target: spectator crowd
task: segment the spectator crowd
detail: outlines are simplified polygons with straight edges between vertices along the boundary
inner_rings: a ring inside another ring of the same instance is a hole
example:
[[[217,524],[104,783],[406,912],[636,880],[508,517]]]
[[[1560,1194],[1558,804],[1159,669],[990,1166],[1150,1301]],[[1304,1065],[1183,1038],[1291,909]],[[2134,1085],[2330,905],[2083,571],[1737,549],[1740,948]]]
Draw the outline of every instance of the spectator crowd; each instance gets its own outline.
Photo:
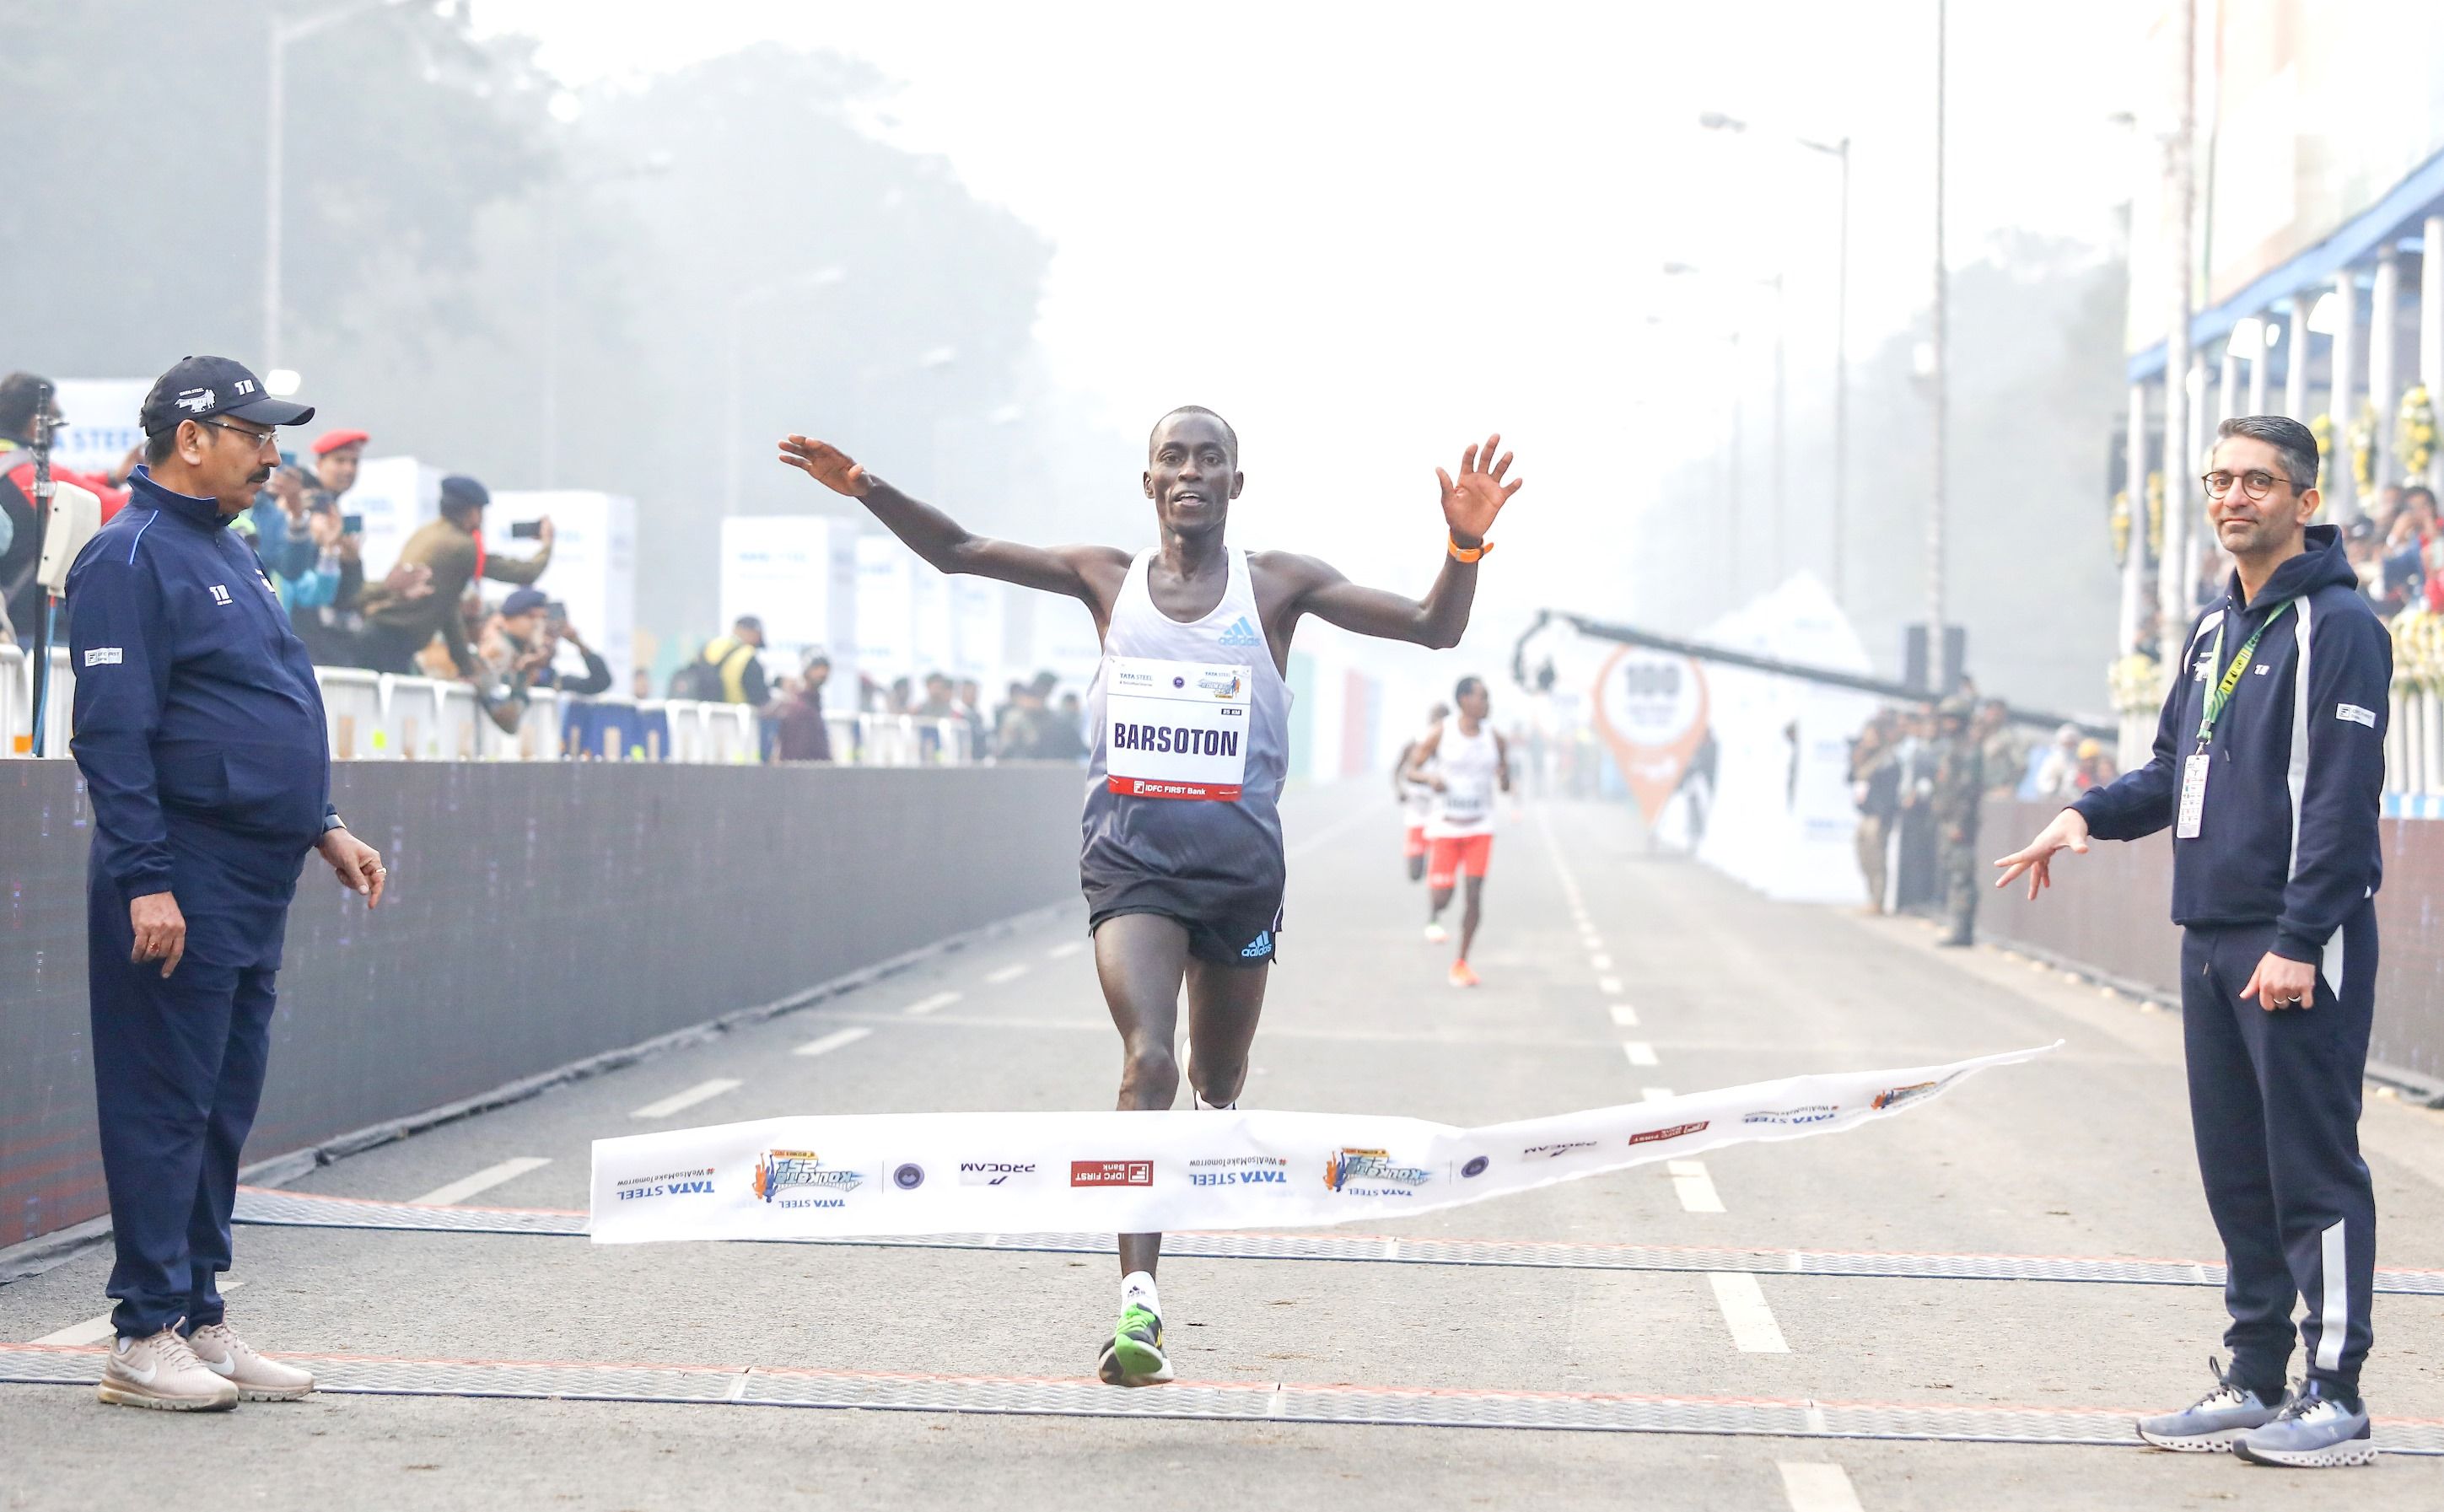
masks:
[[[251,507],[229,525],[249,545],[315,665],[460,681],[472,687],[480,708],[504,730],[516,730],[537,689],[595,697],[612,691],[613,673],[558,600],[537,585],[549,568],[555,536],[550,519],[511,527],[512,549],[500,551],[484,531],[491,493],[478,478],[455,473],[440,480],[438,516],[413,532],[380,577],[369,577],[363,558],[364,518],[347,504],[372,435],[344,426],[316,434],[304,455],[284,452]],[[1083,763],[1088,749],[1081,698],[1049,672],[1009,686],[989,715],[979,683],[932,672],[920,681],[860,679],[858,710],[876,716],[908,716],[923,760],[964,758]],[[768,756],[777,760],[831,761],[836,755],[823,706],[832,669],[825,655],[810,652],[797,670],[773,678],[762,660],[767,648],[762,623],[750,615],[707,642],[670,677],[666,696],[755,707]],[[50,383],[20,371],[0,378],[0,645],[31,644],[46,597],[36,576],[40,553],[33,449],[41,424],[66,425]],[[128,502],[127,478],[144,459],[139,447],[103,473],[53,467],[53,477],[94,492],[106,521]],[[625,693],[641,703],[654,696],[651,674],[639,668]],[[495,604],[487,604],[481,586],[489,580],[511,590]]]

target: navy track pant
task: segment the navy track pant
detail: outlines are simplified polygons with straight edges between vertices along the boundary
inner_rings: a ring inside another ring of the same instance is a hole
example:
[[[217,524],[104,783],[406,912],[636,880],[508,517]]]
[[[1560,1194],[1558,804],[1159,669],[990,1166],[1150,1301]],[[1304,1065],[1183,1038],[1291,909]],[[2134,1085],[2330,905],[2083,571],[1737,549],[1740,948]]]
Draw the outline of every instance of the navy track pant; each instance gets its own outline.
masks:
[[[161,962],[132,963],[133,933],[126,904],[116,888],[99,881],[88,890],[90,1009],[99,1131],[117,1255],[106,1292],[119,1302],[111,1316],[118,1335],[142,1337],[185,1318],[189,1329],[222,1320],[216,1277],[231,1266],[231,1221],[240,1152],[254,1119],[267,1068],[274,997],[274,969],[209,965],[189,952],[167,980],[160,976]]]
[[[2188,928],[2182,948],[2183,1025],[2194,1131],[2208,1204],[2227,1251],[2230,1326],[2225,1336],[2237,1380],[2264,1389],[2282,1383],[2294,1346],[2294,1300],[2306,1305],[2299,1330],[2310,1377],[2355,1396],[2361,1364],[2370,1345],[2376,1221],[2371,1179],[2357,1142],[2378,961],[2378,932],[2372,901],[2356,910],[2326,949],[2312,1006],[2271,1011],[2237,996],[2273,942],[2273,923]]]

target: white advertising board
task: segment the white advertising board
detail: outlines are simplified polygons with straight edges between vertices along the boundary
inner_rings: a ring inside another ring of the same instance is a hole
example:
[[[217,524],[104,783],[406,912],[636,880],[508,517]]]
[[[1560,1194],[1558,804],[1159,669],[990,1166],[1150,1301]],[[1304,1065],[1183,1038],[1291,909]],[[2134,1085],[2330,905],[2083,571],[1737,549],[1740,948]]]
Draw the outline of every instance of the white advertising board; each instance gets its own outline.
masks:
[[[514,558],[532,556],[537,543],[515,538],[514,526],[550,517],[556,531],[551,562],[534,586],[567,606],[568,620],[607,662],[613,676],[612,692],[624,695],[630,688],[634,653],[636,562],[635,503],[626,496],[588,490],[507,490],[494,492],[483,522],[488,552]],[[569,674],[582,674],[584,664],[573,650],[564,647],[557,670]],[[487,602],[496,605],[513,586],[488,580],[481,585]]]
[[[820,516],[731,516],[723,521],[720,545],[720,623],[725,629],[742,616],[755,616],[764,626],[767,645],[763,659],[768,673],[776,677],[801,669],[807,654],[821,649],[834,665],[825,698],[826,706],[841,710],[854,710],[860,659],[858,630],[859,544],[861,534],[855,522]]]
[[[54,382],[54,397],[66,423],[53,437],[53,467],[100,474],[111,470],[143,439],[138,413],[153,380],[146,378],[113,379],[61,379]],[[290,436],[283,434],[283,446],[290,445]]]
[[[367,581],[379,584],[398,560],[405,542],[418,528],[437,517],[441,470],[404,456],[368,458],[361,463],[357,484],[340,500],[343,512],[363,516],[361,558]]]

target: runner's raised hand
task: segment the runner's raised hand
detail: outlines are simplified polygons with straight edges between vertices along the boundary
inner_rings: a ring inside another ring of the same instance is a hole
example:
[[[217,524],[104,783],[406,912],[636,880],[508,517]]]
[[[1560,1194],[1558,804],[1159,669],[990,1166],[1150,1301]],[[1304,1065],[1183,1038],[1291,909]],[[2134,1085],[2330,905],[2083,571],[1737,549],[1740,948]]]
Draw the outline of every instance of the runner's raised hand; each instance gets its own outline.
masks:
[[[800,470],[837,492],[854,498],[864,497],[874,486],[862,467],[831,444],[794,433],[781,441],[778,460]]]
[[[1465,547],[1483,540],[1502,507],[1525,480],[1504,481],[1513,455],[1500,452],[1500,435],[1495,433],[1480,447],[1472,444],[1463,453],[1457,479],[1438,468],[1442,507],[1450,529]]]

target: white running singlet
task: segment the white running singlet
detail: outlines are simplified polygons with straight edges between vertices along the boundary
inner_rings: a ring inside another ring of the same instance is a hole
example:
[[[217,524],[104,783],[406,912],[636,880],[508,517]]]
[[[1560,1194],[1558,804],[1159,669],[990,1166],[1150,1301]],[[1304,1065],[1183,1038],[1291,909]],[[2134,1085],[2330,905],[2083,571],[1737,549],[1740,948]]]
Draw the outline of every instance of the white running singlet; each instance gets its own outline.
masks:
[[[1473,738],[1463,733],[1456,718],[1444,728],[1435,762],[1445,786],[1437,793],[1425,827],[1429,839],[1461,838],[1491,833],[1500,755],[1491,725],[1483,725]]]

